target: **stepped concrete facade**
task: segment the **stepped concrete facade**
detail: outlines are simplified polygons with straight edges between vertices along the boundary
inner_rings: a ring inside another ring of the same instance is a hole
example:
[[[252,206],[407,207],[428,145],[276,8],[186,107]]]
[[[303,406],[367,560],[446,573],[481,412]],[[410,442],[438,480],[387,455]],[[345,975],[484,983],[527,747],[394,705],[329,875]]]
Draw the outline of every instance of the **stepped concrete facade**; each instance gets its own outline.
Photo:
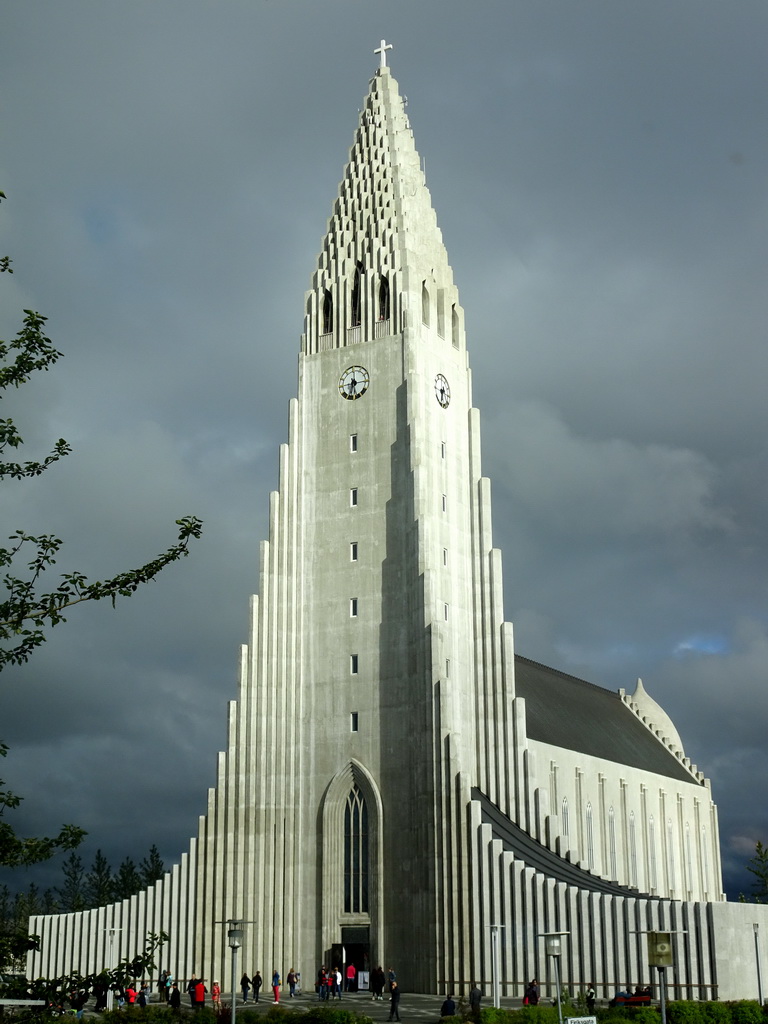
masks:
[[[178,977],[230,978],[226,920],[243,920],[242,968],[303,972],[305,987],[321,964],[395,965],[405,990],[466,992],[473,981],[490,985],[495,938],[501,996],[519,997],[532,976],[553,983],[541,933],[564,932],[561,979],[575,991],[594,981],[602,998],[627,985],[653,984],[644,931],[671,931],[675,966],[668,971],[671,996],[696,998],[757,996],[755,923],[768,930],[768,908],[726,903],[722,891],[717,816],[708,781],[686,757],[674,724],[638,681],[633,693],[612,692],[515,655],[512,627],[503,617],[501,553],[492,546],[490,484],[481,471],[479,413],[473,406],[463,313],[407,117],[382,44],[382,63],[371,82],[306,300],[296,399],[290,405],[288,443],[281,448],[279,488],[273,495],[247,644],[241,650],[239,692],[229,709],[229,736],[198,832],[178,864],[150,889],[119,904],[81,913],[32,919],[30,927],[43,941],[27,966],[32,976],[96,970],[141,948],[146,932],[165,930],[171,937],[160,959]]]

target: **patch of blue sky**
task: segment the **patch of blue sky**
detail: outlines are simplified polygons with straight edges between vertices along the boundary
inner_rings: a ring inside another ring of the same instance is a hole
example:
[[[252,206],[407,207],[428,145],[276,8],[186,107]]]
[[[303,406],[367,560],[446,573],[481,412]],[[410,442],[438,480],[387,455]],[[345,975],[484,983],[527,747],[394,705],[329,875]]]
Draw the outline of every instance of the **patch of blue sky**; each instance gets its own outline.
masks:
[[[673,654],[679,658],[690,654],[720,654],[727,653],[729,646],[727,638],[718,634],[694,634],[680,641],[673,649]]]

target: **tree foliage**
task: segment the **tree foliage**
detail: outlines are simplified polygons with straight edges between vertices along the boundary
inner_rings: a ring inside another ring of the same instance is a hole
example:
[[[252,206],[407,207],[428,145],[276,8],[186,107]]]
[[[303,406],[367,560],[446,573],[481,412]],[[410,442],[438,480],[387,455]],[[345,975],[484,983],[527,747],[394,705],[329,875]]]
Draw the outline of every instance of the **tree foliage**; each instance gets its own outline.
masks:
[[[114,605],[118,597],[132,595],[140,586],[153,580],[169,564],[187,555],[190,541],[201,536],[202,523],[194,516],[175,520],[179,529],[176,543],[139,568],[119,573],[101,581],[92,581],[80,572],[61,574],[58,585],[47,591],[42,589],[43,574],[54,566],[62,544],[62,540],[50,534],[32,535],[19,528],[9,537],[10,545],[0,549],[0,567],[6,572],[2,578],[3,595],[0,601],[0,670],[9,664],[21,664],[46,640],[46,631],[66,620],[63,613],[79,603],[109,599]],[[48,370],[62,356],[44,332],[47,317],[27,308],[24,312],[23,327],[10,342],[0,341],[0,396],[27,383],[35,373]],[[72,451],[67,442],[60,438],[42,460],[9,461],[7,453],[23,446],[23,439],[12,418],[0,418],[0,479],[25,479],[38,476]],[[0,260],[0,272],[13,272],[8,257]],[[21,571],[11,568],[26,563]]]
[[[66,620],[64,613],[80,603],[110,599],[114,607],[117,597],[130,596],[143,584],[153,581],[167,565],[188,555],[190,541],[201,536],[202,524],[195,516],[176,520],[178,534],[176,543],[142,566],[94,582],[79,572],[61,573],[56,584],[46,589],[43,575],[55,565],[63,540],[49,534],[32,535],[21,528],[10,534],[8,546],[0,548],[0,669],[26,662],[34,650],[46,641],[48,631]],[[23,327],[10,342],[0,341],[0,400],[12,389],[19,389],[36,373],[48,370],[62,356],[45,333],[46,317],[33,310],[24,310]],[[20,838],[4,818],[5,811],[16,808],[22,799],[7,789],[0,779],[0,867],[28,866],[43,861],[63,850],[75,850],[86,833],[73,825],[64,825],[56,837]],[[24,441],[12,418],[0,418],[0,480],[22,480],[38,477],[72,450],[64,439],[57,440],[43,460],[16,460],[15,454]],[[38,893],[31,887],[27,900],[16,896],[11,913],[8,909],[8,891],[3,887],[0,898],[0,964],[19,957],[37,941],[21,932],[20,917],[47,911],[53,907],[41,907]],[[65,864],[65,882],[58,895],[74,910],[85,904],[86,881],[81,859],[73,852]],[[110,982],[137,975],[152,965],[151,956],[166,937],[152,935],[144,952],[134,961],[127,961],[110,974]],[[50,983],[54,988],[93,987],[93,978],[71,977]],[[0,273],[14,273],[9,256],[0,257]],[[7,747],[0,743],[0,756],[6,756]],[[7,198],[0,190],[0,201]]]
[[[752,886],[752,902],[761,903],[768,903],[768,848],[759,840],[755,848],[755,854],[746,865],[747,869],[756,879]]]

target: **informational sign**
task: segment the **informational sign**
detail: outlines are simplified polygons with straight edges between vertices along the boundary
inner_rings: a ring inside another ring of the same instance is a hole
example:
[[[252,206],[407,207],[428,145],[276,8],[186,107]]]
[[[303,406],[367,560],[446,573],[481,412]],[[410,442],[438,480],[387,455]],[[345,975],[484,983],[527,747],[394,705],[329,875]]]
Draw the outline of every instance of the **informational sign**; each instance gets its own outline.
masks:
[[[360,970],[357,974],[357,986],[359,991],[369,991],[369,972]]]
[[[565,1024],[597,1024],[597,1016],[581,1016],[579,1017],[565,1017]]]
[[[649,966],[662,968],[668,967],[673,965],[673,958],[671,938],[671,934],[666,932],[647,932],[648,958]]]

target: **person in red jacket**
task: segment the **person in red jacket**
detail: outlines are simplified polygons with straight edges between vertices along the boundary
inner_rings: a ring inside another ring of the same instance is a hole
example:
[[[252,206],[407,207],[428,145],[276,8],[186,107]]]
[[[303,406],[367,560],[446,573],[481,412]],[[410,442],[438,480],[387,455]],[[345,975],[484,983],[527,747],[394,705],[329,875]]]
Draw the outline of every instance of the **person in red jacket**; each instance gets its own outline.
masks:
[[[195,1009],[199,1010],[203,1009],[205,1002],[205,996],[207,991],[203,979],[197,979],[194,990],[195,1004]]]

